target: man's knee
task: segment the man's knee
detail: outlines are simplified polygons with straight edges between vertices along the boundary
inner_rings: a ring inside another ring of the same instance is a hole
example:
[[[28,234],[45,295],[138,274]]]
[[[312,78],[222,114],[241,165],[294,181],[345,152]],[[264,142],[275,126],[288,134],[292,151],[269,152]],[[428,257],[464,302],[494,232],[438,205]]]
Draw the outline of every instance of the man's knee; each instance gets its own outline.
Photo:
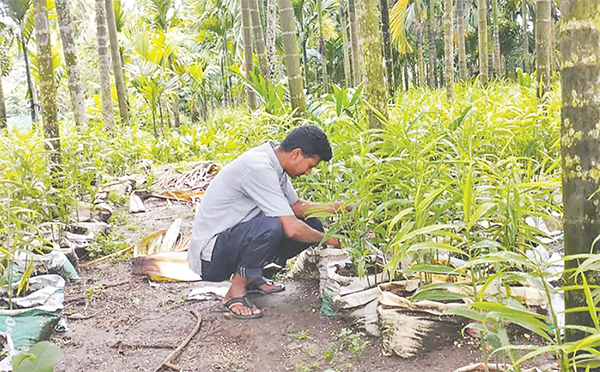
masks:
[[[322,222],[317,218],[312,217],[314,218],[309,218],[305,220],[306,225],[307,224],[314,229],[320,231],[320,232],[324,232],[324,228]]]
[[[278,218],[274,217],[265,217],[261,224],[261,229],[263,232],[263,236],[267,239],[274,244],[278,244],[283,237],[283,227],[281,223]]]

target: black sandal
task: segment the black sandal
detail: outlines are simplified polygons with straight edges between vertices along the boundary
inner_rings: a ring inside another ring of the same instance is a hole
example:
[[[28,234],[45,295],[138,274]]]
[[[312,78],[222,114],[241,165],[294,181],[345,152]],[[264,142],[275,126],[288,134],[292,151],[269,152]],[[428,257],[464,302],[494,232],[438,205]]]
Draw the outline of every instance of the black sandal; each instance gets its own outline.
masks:
[[[257,307],[253,304],[245,297],[234,297],[225,303],[221,305],[224,311],[229,312],[233,318],[240,319],[252,319],[261,318],[263,315],[262,309],[260,314],[238,314],[232,310],[236,307],[242,306],[253,309],[257,309]]]
[[[264,277],[259,281],[247,284],[247,293],[259,293],[264,295],[276,293],[281,292],[285,290],[285,286],[283,284],[275,282]],[[279,287],[269,290],[264,290],[260,289],[260,285],[266,284],[272,286],[277,286]]]

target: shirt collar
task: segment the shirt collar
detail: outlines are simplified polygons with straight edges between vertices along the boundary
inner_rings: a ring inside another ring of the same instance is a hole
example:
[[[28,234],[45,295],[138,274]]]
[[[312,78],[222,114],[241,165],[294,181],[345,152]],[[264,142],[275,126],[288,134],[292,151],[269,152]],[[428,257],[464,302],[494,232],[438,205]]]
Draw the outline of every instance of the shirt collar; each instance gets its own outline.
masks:
[[[274,150],[277,145],[276,143],[272,141],[268,141],[268,143],[264,145],[265,149],[266,152],[270,162],[275,168],[277,172],[280,176],[283,175],[284,171],[274,151]]]

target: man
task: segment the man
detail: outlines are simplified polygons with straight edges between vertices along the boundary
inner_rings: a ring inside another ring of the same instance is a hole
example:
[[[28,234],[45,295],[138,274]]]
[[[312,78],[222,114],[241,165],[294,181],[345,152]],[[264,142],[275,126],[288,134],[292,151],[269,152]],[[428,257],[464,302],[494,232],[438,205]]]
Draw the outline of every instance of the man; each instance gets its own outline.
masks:
[[[329,142],[324,132],[315,125],[306,125],[294,129],[279,146],[271,142],[247,151],[224,168],[214,179],[206,191],[198,210],[193,227],[191,242],[188,252],[189,267],[208,281],[222,281],[231,278],[231,287],[221,303],[235,318],[245,319],[262,317],[263,313],[246,298],[247,291],[251,290],[266,294],[284,291],[283,285],[264,279],[261,270],[269,259],[283,265],[287,259],[295,256],[310,246],[321,241],[324,237],[322,224],[315,218],[307,218],[307,211],[333,212],[341,208],[344,203],[322,204],[311,203],[299,198],[287,176],[294,178],[308,174],[321,161],[330,161],[332,154]],[[341,246],[339,240],[330,236],[325,243],[337,247]]]

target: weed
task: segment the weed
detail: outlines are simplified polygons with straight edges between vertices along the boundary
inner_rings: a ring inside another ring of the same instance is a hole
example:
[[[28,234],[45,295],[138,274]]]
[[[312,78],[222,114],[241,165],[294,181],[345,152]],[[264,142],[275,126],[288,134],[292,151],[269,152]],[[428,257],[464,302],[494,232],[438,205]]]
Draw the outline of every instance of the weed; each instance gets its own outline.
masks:
[[[129,246],[124,237],[120,235],[110,234],[102,234],[98,235],[86,249],[87,254],[88,258],[92,259],[104,256],[121,250]]]
[[[312,358],[316,358],[316,354],[313,348],[309,346],[306,346],[304,349],[305,353],[310,357]]]
[[[323,352],[323,359],[328,362],[330,362],[332,361],[334,357],[334,353],[331,349],[330,347]]]
[[[115,210],[111,216],[108,222],[113,225],[118,226],[124,226],[128,223],[129,219],[129,218],[128,214],[124,211],[120,210]]]
[[[313,340],[313,337],[309,335],[308,331],[307,330],[303,330],[298,332],[295,332],[292,326],[288,326],[286,330],[287,335],[297,340],[301,341],[309,339]]]
[[[99,294],[104,290],[104,286],[101,284],[93,286],[87,287],[86,286],[85,292],[85,296],[88,301],[92,301],[93,297]]]
[[[342,343],[342,347],[347,349],[351,351],[353,355],[358,356],[370,343],[370,341],[362,339],[363,333],[358,333],[346,328],[342,328],[338,336]]]
[[[301,363],[297,363],[294,367],[294,371],[297,372],[307,372],[309,371],[309,367],[303,362],[299,362]]]

